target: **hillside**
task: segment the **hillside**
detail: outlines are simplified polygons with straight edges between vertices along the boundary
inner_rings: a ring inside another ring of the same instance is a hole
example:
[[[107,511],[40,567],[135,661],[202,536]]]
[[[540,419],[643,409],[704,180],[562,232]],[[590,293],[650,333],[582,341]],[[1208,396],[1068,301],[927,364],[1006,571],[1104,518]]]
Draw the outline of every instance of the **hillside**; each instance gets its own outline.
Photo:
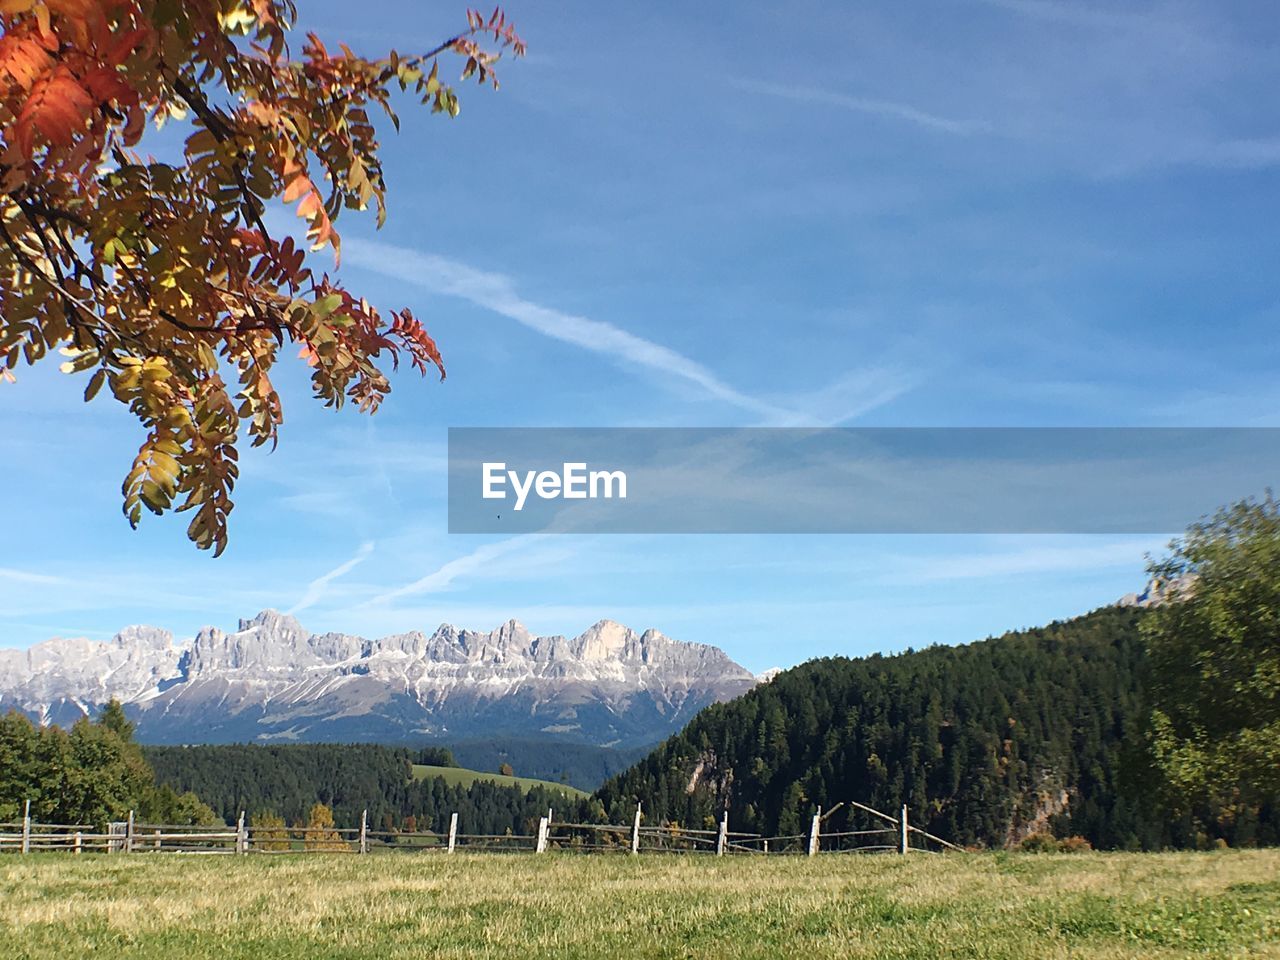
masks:
[[[475,740],[449,741],[440,745],[448,749],[458,766],[478,770],[497,770],[502,763],[509,763],[522,778],[548,781],[554,784],[566,783],[582,790],[593,791],[611,777],[623,772],[647,755],[652,745],[626,748],[581,744],[543,736],[509,738],[497,737]]]
[[[735,829],[787,834],[804,830],[815,806],[855,800],[889,812],[906,802],[912,821],[958,843],[1003,846],[1042,828],[1087,837],[1096,847],[1147,848],[1191,844],[1190,825],[1157,813],[1145,779],[1141,735],[1146,719],[1143,648],[1136,629],[1144,609],[1112,607],[1068,621],[957,647],[935,647],[896,655],[815,660],[785,672],[734,701],[710,707],[633,768],[606,783],[597,794],[615,818],[638,799],[650,817],[701,827],[727,805]],[[845,806],[825,829],[857,829],[870,824]],[[1275,842],[1276,822],[1244,825],[1254,840]]]
[[[489,781],[504,787],[517,787],[527,792],[535,788],[542,788],[548,791],[560,792],[568,797],[576,799],[588,796],[587,792],[566,784],[530,778],[490,773],[459,767],[412,764],[412,778],[417,781],[433,778],[441,778],[447,785],[468,787],[479,780]]]
[[[563,784],[513,778],[443,765],[452,760],[447,751],[431,748],[415,751],[376,745],[297,744],[289,745],[214,745],[183,747],[147,746],[143,753],[155,771],[157,782],[179,791],[193,791],[229,823],[244,810],[250,815],[272,812],[294,824],[304,818],[311,805],[319,801],[331,807],[338,826],[357,826],[365,809],[376,829],[446,830],[451,813],[458,812],[464,831],[482,833],[529,833],[529,824],[551,807],[564,807],[583,793]]]

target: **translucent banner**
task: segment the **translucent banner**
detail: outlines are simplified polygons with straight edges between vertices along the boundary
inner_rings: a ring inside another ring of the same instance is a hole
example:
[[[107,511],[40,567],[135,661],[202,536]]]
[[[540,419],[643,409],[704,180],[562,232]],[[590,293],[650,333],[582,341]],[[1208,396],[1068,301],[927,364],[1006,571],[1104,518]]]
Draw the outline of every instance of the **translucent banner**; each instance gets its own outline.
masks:
[[[449,432],[449,531],[464,533],[1175,533],[1222,505],[1263,492],[1280,481],[1280,428],[850,428],[828,429],[711,428],[452,428]]]

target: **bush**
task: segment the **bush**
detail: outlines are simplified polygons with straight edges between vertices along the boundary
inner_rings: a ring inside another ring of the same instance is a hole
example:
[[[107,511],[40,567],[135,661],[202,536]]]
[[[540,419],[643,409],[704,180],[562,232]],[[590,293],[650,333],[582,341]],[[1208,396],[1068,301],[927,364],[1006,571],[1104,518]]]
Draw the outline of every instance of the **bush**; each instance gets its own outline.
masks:
[[[1036,853],[1052,853],[1056,852],[1073,853],[1088,851],[1093,849],[1091,843],[1084,837],[1075,835],[1060,839],[1054,837],[1050,832],[1040,831],[1029,835],[1020,843],[1020,849],[1025,852]]]
[[[254,849],[266,851],[286,851],[292,849],[284,819],[270,812],[258,812],[251,817],[250,826]]]
[[[1057,852],[1059,848],[1057,840],[1048,832],[1037,832],[1029,835],[1021,841],[1020,847],[1021,851],[1032,853],[1042,853]]]
[[[1074,835],[1061,839],[1058,843],[1058,850],[1065,853],[1074,853],[1090,851],[1093,849],[1092,844],[1084,837],[1078,835]]]

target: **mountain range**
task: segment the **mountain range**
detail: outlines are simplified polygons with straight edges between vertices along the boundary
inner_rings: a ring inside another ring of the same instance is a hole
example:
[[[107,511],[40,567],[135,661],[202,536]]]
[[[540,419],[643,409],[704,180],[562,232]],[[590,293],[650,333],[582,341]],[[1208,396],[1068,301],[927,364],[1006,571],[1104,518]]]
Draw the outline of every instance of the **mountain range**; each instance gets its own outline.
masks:
[[[147,626],[130,626],[108,641],[54,638],[25,650],[0,649],[0,713],[14,707],[37,721],[66,725],[118,698],[136,724],[139,741],[158,744],[314,741],[413,742],[520,736],[623,748],[653,743],[681,729],[702,707],[738,696],[755,686],[757,679],[714,646],[673,640],[652,629],[641,633],[604,619],[575,638],[534,636],[514,619],[487,633],[443,625],[430,635],[417,631],[372,640],[340,633],[311,634],[292,617],[267,609],[229,633],[207,626],[188,642],[177,642],[169,631]]]

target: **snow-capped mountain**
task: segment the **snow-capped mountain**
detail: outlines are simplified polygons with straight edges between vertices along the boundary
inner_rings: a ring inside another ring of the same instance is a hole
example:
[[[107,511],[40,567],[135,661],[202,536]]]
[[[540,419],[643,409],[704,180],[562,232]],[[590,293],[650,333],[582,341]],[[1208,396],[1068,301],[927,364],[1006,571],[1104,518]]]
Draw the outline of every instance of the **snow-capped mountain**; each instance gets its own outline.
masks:
[[[373,640],[338,633],[310,634],[294,618],[266,610],[229,633],[206,627],[188,642],[176,643],[168,630],[130,626],[108,642],[54,638],[26,650],[0,649],[0,713],[15,707],[37,720],[66,724],[118,697],[137,723],[139,740],[152,743],[271,741],[387,741],[464,739],[497,735],[550,736],[591,744],[628,746],[654,742],[681,728],[703,706],[743,694],[756,679],[716,647],[672,640],[652,629],[641,634],[609,620],[601,621],[576,638],[534,636],[514,620],[487,634],[443,625],[430,636],[417,631]]]

